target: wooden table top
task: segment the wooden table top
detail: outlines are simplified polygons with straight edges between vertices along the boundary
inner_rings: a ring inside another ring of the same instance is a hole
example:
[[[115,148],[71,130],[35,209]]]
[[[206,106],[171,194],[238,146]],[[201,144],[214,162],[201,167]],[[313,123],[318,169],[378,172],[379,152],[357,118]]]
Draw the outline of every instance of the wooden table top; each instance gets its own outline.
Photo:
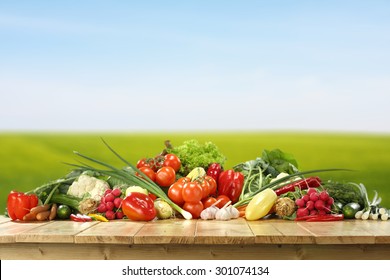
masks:
[[[201,245],[220,244],[240,245],[271,244],[326,244],[330,245],[345,244],[390,244],[390,222],[385,221],[359,220],[349,220],[333,222],[299,222],[274,219],[264,219],[256,221],[247,221],[241,218],[228,221],[204,220],[188,220],[178,219],[160,220],[148,222],[138,222],[127,220],[118,220],[107,222],[87,222],[61,221],[39,222],[15,222],[0,215],[0,244],[32,243],[113,244],[141,245],[154,244],[173,244],[180,245],[197,244]]]

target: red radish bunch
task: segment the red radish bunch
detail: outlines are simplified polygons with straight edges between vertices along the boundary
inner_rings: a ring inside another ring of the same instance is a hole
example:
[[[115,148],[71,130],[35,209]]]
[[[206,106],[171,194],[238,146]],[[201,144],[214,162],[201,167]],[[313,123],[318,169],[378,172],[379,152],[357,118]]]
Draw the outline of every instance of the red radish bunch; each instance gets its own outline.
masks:
[[[121,208],[122,204],[122,197],[121,199],[122,192],[120,189],[116,188],[117,189],[110,189],[106,190],[104,195],[102,198],[97,210],[100,213],[104,214],[105,216],[108,220],[121,219],[125,216],[124,215]]]
[[[331,207],[334,203],[334,199],[324,190],[319,192],[316,188],[309,188],[305,194],[300,198],[296,199],[295,202],[298,207],[297,212],[297,217],[311,216],[316,215],[325,215],[331,213]]]

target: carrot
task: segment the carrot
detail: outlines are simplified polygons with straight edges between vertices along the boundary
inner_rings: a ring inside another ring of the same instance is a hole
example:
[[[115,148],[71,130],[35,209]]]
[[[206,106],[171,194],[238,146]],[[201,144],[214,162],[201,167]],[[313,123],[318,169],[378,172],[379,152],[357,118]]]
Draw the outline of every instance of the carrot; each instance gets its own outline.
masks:
[[[28,213],[23,217],[23,221],[35,221],[36,219],[36,214],[34,213],[28,212],[30,213]]]
[[[54,203],[51,208],[49,218],[49,220],[53,220],[56,216],[57,212],[57,205],[58,204]]]
[[[49,210],[41,212],[36,215],[36,219],[39,221],[43,221],[48,219],[50,215],[51,211]]]
[[[30,210],[30,213],[36,215],[41,212],[49,210],[50,206],[50,204],[43,204],[45,205],[40,205],[35,207]]]

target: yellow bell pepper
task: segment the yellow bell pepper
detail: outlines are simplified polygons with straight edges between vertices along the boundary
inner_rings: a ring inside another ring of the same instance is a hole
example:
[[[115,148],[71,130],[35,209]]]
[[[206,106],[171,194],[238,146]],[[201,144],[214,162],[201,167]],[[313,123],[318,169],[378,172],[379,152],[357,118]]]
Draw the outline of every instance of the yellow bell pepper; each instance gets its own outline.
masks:
[[[277,195],[276,194],[272,189],[268,188],[255,195],[251,200],[246,208],[245,213],[245,218],[248,220],[257,220],[267,215],[273,206],[277,199]]]

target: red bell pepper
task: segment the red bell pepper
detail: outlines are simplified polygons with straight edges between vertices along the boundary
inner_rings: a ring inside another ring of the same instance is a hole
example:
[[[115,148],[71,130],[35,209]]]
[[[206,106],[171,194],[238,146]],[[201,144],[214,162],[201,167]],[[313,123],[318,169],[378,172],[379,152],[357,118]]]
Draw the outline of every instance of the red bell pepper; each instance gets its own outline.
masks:
[[[217,182],[220,174],[222,171],[222,166],[218,163],[214,163],[210,164],[207,170],[207,175],[211,177]]]
[[[22,220],[25,215],[29,213],[32,208],[38,205],[38,199],[37,195],[33,194],[29,195],[19,192],[11,191],[7,199],[7,208],[9,217],[13,220]]]
[[[122,210],[125,215],[131,220],[136,221],[149,221],[155,218],[157,214],[156,210],[154,206],[154,201],[147,195],[143,193],[135,192],[131,192],[127,197],[123,199],[122,204]]]
[[[233,203],[237,202],[242,191],[244,183],[244,175],[240,172],[236,172],[233,170],[228,170],[221,172],[221,173],[218,178],[218,194],[221,195],[225,195],[229,197],[232,202]]]

